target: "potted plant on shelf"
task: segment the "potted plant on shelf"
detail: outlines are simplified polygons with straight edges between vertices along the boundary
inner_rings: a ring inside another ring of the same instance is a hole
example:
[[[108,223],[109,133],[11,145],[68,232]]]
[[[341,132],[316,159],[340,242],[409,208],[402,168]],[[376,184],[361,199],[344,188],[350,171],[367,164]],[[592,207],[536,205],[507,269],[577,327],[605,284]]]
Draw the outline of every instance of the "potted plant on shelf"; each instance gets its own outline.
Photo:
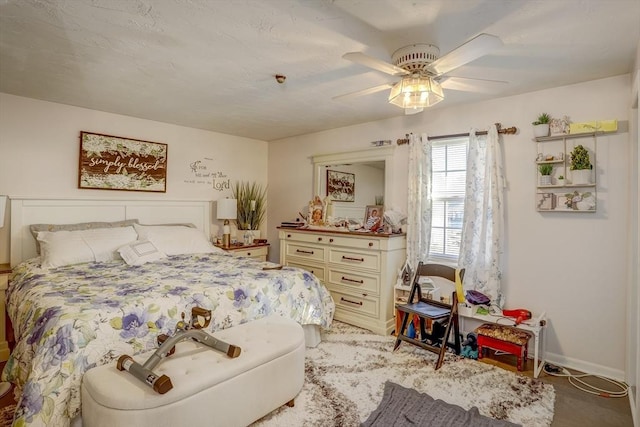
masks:
[[[549,136],[549,125],[551,118],[548,113],[541,113],[538,117],[536,121],[532,122],[534,134],[535,138],[541,137],[545,137]]]
[[[546,186],[551,185],[551,174],[553,170],[553,166],[550,164],[546,163],[538,165],[538,169],[541,175],[539,181],[541,186]]]
[[[259,184],[246,182],[237,182],[232,189],[233,198],[237,199],[237,212],[238,240],[243,239],[245,244],[252,244],[254,238],[260,238],[260,233],[259,228],[264,219],[266,211],[266,189]]]
[[[564,186],[565,184],[565,179],[563,175],[560,175],[556,180],[556,184],[559,186]]]
[[[591,181],[591,171],[592,167],[588,150],[582,145],[576,145],[570,154],[570,165],[572,184],[589,184]]]

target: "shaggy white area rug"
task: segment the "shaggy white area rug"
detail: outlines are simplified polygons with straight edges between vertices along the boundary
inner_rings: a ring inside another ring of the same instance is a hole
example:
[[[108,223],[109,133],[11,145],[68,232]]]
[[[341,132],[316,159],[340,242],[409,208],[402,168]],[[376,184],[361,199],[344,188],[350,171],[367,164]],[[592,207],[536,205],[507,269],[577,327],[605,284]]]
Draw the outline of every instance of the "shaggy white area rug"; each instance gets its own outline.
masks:
[[[282,407],[253,424],[253,427],[309,426],[359,426],[381,402],[385,381],[391,381],[468,410],[475,406],[482,415],[512,422],[528,427],[542,427],[551,425],[555,398],[554,386],[494,366],[448,354],[443,365],[438,371],[434,370],[435,354],[404,342],[396,352],[392,351],[396,337],[375,335],[364,330],[334,320],[331,330],[323,332],[322,341],[316,348],[307,349],[305,383],[301,392],[296,398],[294,407]]]

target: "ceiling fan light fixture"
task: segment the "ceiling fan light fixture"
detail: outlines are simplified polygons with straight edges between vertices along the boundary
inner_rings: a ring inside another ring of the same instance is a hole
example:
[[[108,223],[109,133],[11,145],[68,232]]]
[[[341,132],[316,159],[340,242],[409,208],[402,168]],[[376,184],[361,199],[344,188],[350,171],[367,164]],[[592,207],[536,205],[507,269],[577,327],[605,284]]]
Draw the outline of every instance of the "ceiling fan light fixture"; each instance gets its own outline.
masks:
[[[394,85],[391,90],[388,99],[389,103],[393,104],[401,108],[408,109],[413,108],[415,109],[429,107],[436,104],[444,99],[444,96],[441,85],[430,77],[416,76],[404,76],[402,80]]]

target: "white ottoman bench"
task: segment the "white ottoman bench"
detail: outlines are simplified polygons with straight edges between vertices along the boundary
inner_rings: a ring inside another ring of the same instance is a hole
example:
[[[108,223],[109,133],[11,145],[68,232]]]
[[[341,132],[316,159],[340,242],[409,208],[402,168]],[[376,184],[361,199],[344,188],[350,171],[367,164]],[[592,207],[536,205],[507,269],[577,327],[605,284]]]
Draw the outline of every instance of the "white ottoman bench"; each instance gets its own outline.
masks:
[[[117,370],[115,363],[94,368],[85,373],[82,384],[82,419],[84,427],[145,426],[246,426],[285,404],[291,404],[302,388],[304,380],[305,339],[302,327],[294,321],[277,316],[270,316],[224,330],[213,333],[216,338],[241,347],[241,355],[236,358],[229,358],[224,354],[192,341],[185,341],[177,344],[175,354],[163,360],[154,370],[158,375],[164,374],[170,377],[173,388],[165,394],[159,394],[129,373]],[[143,363],[153,352],[133,357],[139,363]]]

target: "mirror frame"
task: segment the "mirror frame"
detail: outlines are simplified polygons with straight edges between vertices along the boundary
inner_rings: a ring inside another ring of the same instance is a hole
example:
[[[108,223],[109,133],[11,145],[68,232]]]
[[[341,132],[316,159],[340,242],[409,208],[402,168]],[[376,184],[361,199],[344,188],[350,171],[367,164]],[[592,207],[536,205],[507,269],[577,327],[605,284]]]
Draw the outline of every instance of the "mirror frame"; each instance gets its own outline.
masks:
[[[313,177],[314,182],[312,198],[317,195],[322,198],[326,195],[320,194],[325,177],[324,174],[326,167],[338,163],[357,163],[375,161],[385,161],[384,205],[388,206],[389,202],[388,197],[392,194],[393,182],[393,162],[395,145],[390,146],[380,147],[369,149],[335,153],[321,154],[312,156],[313,166],[314,164]]]

